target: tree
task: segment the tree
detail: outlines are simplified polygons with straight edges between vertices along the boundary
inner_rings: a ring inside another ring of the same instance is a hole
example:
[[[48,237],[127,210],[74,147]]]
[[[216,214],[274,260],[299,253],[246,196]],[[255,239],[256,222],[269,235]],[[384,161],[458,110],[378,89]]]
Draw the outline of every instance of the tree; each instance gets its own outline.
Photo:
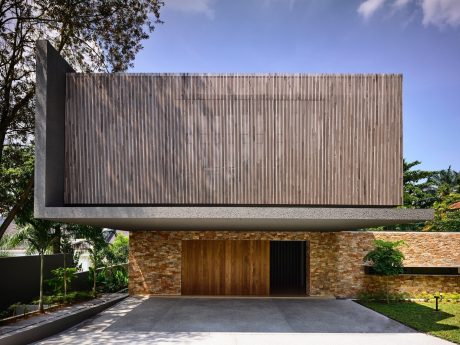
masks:
[[[129,247],[129,237],[118,233],[114,241],[108,246],[106,254],[106,259],[110,265],[117,265],[124,264],[128,262]]]
[[[411,162],[407,162],[404,158],[403,165],[403,208],[430,208],[436,200],[436,193],[435,193],[429,189],[428,179],[432,176],[433,172],[417,169],[413,169],[422,163],[418,160]],[[424,228],[424,223],[419,223],[417,224],[403,224],[387,226],[383,226],[375,228],[371,228],[368,230],[378,231],[382,230],[393,231],[420,231]]]
[[[48,39],[55,47],[77,71],[90,72],[106,71],[115,72],[125,71],[131,65],[136,54],[142,47],[142,40],[147,39],[157,23],[161,23],[160,18],[160,9],[163,4],[161,0],[4,0],[0,2],[0,93],[0,168],[6,159],[13,159],[5,153],[6,148],[18,145],[33,146],[34,125],[35,61],[35,42],[39,39]],[[31,193],[33,186],[33,179],[31,174],[26,183],[22,183],[20,192],[10,192],[11,195],[16,194],[15,198],[7,199],[0,211],[4,216],[8,215],[0,227],[0,238]],[[8,184],[9,178],[1,174],[0,184],[6,187],[8,192],[16,187]]]
[[[33,188],[34,156],[33,147],[18,143],[9,145],[4,148],[4,158],[0,165],[0,215],[8,215],[2,223],[0,227],[0,238],[2,237],[7,227],[18,213],[25,208],[32,209],[33,200],[31,192]],[[25,204],[29,204],[28,208]]]
[[[404,256],[401,251],[396,248],[405,243],[402,241],[395,241],[395,242],[380,240],[374,240],[374,249],[367,253],[362,261],[371,263],[374,271],[378,275],[383,276],[385,280],[385,294],[387,303],[389,303],[389,278],[403,273],[403,264]]]
[[[423,229],[425,231],[460,231],[460,209],[452,209],[451,206],[455,203],[460,202],[460,193],[452,193],[447,195],[441,196],[441,200],[434,203],[433,207],[435,211],[435,215],[433,220],[426,222],[426,223]]]
[[[430,186],[430,189],[436,193],[440,198],[448,195],[454,193],[460,193],[460,173],[455,171],[449,165],[448,169],[434,172],[429,178],[427,182]]]
[[[429,208],[436,200],[434,191],[429,190],[428,180],[433,176],[433,172],[424,170],[412,169],[422,163],[417,160],[412,162],[408,162],[404,159],[403,164],[403,205],[407,208]]]
[[[37,252],[40,257],[40,279],[39,308],[40,312],[44,312],[43,301],[43,276],[44,256],[46,252],[52,245],[55,240],[56,239],[52,222],[45,220],[31,219],[28,223],[21,225],[20,231],[15,234],[9,239],[8,247],[13,248],[22,243],[27,244],[31,252]]]
[[[83,238],[88,246],[89,254],[90,252],[91,269],[93,285],[92,290],[93,296],[96,296],[97,292],[96,290],[97,286],[97,269],[102,266],[103,262],[104,255],[107,249],[108,244],[105,240],[103,235],[102,228],[98,227],[91,226],[85,225],[69,225],[69,230],[74,233],[75,238]]]

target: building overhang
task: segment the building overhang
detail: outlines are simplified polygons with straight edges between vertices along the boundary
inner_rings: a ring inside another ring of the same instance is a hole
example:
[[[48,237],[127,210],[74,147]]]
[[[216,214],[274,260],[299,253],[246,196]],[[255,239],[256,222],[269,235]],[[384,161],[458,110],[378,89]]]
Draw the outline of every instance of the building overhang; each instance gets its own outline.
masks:
[[[244,206],[208,207],[178,207],[164,206],[160,207],[116,206],[109,206],[99,207],[45,207],[35,210],[36,217],[62,222],[77,223],[132,231],[141,230],[202,230],[271,231],[332,231],[355,230],[369,227],[384,226],[399,224],[419,223],[433,218],[433,210],[429,209],[370,208],[348,207],[248,207]]]
[[[36,156],[34,194],[34,214],[36,218],[45,219],[61,222],[75,223],[127,230],[196,230],[309,231],[331,231],[352,230],[370,227],[409,223],[419,223],[433,218],[433,210],[402,209],[386,207],[317,206],[313,207],[299,206],[243,206],[244,202],[238,206],[158,206],[144,206],[134,204],[122,206],[67,206],[64,199],[66,147],[65,143],[66,85],[66,74],[75,72],[72,68],[47,41],[38,41],[37,46],[37,63],[35,143]],[[104,193],[104,190],[93,189],[94,193]]]

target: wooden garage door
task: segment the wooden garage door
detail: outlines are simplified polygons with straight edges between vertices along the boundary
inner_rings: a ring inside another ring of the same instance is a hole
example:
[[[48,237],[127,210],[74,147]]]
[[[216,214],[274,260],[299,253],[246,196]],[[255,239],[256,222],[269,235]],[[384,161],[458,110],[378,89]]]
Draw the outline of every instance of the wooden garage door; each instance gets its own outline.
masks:
[[[270,272],[269,255],[270,245],[269,241],[253,240],[187,240],[182,242],[182,294],[187,295],[269,295]]]

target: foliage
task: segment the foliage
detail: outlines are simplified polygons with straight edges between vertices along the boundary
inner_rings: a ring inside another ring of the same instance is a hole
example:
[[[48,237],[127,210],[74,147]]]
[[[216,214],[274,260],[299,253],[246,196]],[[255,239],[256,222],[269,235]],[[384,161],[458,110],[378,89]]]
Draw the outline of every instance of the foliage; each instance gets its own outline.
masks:
[[[0,226],[0,239],[18,211],[22,209],[26,203],[30,204],[33,186],[32,162],[33,156],[28,157],[33,150],[34,138],[35,80],[35,44],[37,39],[47,39],[69,62],[77,72],[90,72],[107,71],[116,72],[125,71],[132,63],[136,54],[142,47],[141,43],[154,29],[155,24],[160,23],[160,10],[163,2],[159,0],[38,0],[31,1],[18,0],[5,0],[0,2],[0,101],[0,215],[9,215]]]
[[[34,156],[33,147],[21,145],[22,144],[11,144],[4,147],[4,158],[0,163],[0,214],[6,215],[14,203],[15,204],[26,187],[33,174],[34,168]]]
[[[40,289],[39,308],[42,313],[43,311],[43,270],[44,254],[52,245],[56,238],[54,230],[52,227],[52,222],[46,220],[42,220],[31,218],[24,224],[19,223],[20,229],[17,233],[10,237],[8,246],[13,248],[22,243],[26,243],[30,251],[36,251],[40,256]]]
[[[39,0],[33,1],[7,0],[1,2],[0,37],[1,46],[0,83],[0,143],[4,141],[6,135],[26,143],[28,135],[33,134],[33,107],[35,60],[35,40],[40,39],[48,39],[67,60],[80,71],[86,72],[95,71],[109,71],[118,72],[126,70],[131,65],[136,54],[142,47],[141,41],[149,37],[149,33],[153,31],[155,23],[159,23],[161,2],[154,0],[57,0]]]
[[[7,310],[7,315],[4,316],[6,317],[11,316],[24,315],[28,313],[30,311],[28,305],[24,304],[20,302],[18,302],[9,306]]]
[[[375,248],[365,255],[363,260],[366,262],[370,262],[376,274],[383,276],[392,276],[397,275],[403,273],[403,264],[404,256],[401,251],[396,248],[405,243],[402,241],[394,241],[396,242],[380,240],[374,240],[374,246]]]
[[[394,241],[396,242],[380,240],[374,240],[374,249],[367,253],[363,259],[366,262],[370,262],[377,275],[385,276],[385,291],[387,304],[390,300],[390,295],[388,285],[388,277],[397,275],[403,273],[403,264],[404,256],[401,251],[397,248],[405,242],[401,241]]]
[[[44,296],[44,303],[47,305],[52,305],[70,303],[70,304],[82,301],[85,301],[93,298],[93,296],[91,292],[85,291],[76,291],[72,292],[69,292],[65,298],[63,294],[57,294],[46,296]],[[35,304],[38,302],[36,301],[31,302]]]
[[[361,302],[361,304],[402,323],[417,330],[451,341],[455,342],[460,344],[460,303],[441,302],[439,305],[441,311],[435,311],[435,302],[403,302],[387,304],[375,302]]]
[[[76,278],[76,274],[77,270],[75,267],[71,267],[65,268],[61,267],[51,271],[53,278],[49,279],[45,281],[55,295],[61,294],[65,296],[68,294],[66,290],[70,288],[72,281]]]
[[[126,289],[128,285],[128,275],[127,268],[122,265],[115,266],[108,266],[104,267],[97,272],[97,281],[98,291],[103,292],[117,292],[121,290]]]
[[[6,246],[8,248],[14,248],[23,243],[28,246],[28,252],[31,253],[45,254],[52,245],[55,240],[55,236],[51,221],[35,219],[31,219],[29,223],[19,225],[19,231],[10,237]]]
[[[115,240],[105,248],[104,254],[105,258],[104,257],[105,266],[97,271],[97,284],[100,292],[116,292],[126,288],[128,284],[128,273],[126,267],[123,265],[128,262],[129,244],[129,237],[121,234],[116,234]]]
[[[115,265],[124,264],[128,262],[129,245],[129,238],[130,237],[117,233],[114,241],[107,248],[105,255],[107,261],[109,265]]]
[[[92,291],[94,296],[96,296],[97,288],[96,290],[97,282],[97,268],[102,267],[104,263],[105,254],[109,245],[105,240],[103,235],[102,228],[85,225],[75,225],[69,225],[68,229],[73,232],[75,238],[83,238],[88,247],[92,267],[90,271],[92,277],[93,287]]]
[[[435,296],[440,296],[440,302],[444,301],[451,302],[460,302],[460,293],[434,293],[423,292],[415,294],[411,294],[406,292],[399,292],[395,293],[390,293],[389,296],[390,301],[394,302],[407,301],[419,300],[429,302],[435,301]],[[357,294],[357,300],[364,302],[372,302],[376,301],[381,302],[386,300],[386,296],[385,291],[372,292],[362,291]]]
[[[460,173],[455,171],[449,166],[447,170],[442,170],[434,172],[428,179],[427,183],[429,184],[431,189],[437,194],[442,197],[442,196],[446,196],[450,194],[456,193],[460,193]]]
[[[424,229],[426,231],[460,231],[460,210],[450,210],[449,206],[454,203],[460,201],[460,194],[456,193],[452,193],[444,196],[439,202],[435,202],[433,206],[435,212],[435,216],[433,220],[426,223]]]
[[[436,214],[434,220],[427,222],[425,229],[431,231],[445,231],[460,232],[460,209],[455,211],[449,212],[442,217]]]
[[[373,301],[386,301],[387,299],[387,295],[385,291],[373,292],[367,292],[363,291],[359,293],[358,294],[357,299],[360,301],[368,302]],[[388,296],[389,301],[403,301],[407,300],[411,298],[410,294],[402,292],[403,293],[389,293]]]
[[[9,255],[9,254],[6,250],[11,248],[8,247],[9,243],[9,236],[6,235],[1,238],[0,239],[0,257],[8,257]]]
[[[449,210],[449,206],[453,203],[460,200],[460,173],[453,170],[450,166],[447,170],[431,171],[413,169],[420,164],[420,161],[408,162],[404,160],[403,169],[403,208],[434,208],[435,212],[434,220],[423,223],[413,224],[402,224],[390,226],[385,226],[366,229],[369,230],[378,231],[382,230],[397,231],[460,231],[460,211],[456,210]]]
[[[429,187],[430,185],[428,181],[432,176],[434,172],[415,169],[417,170],[412,169],[422,163],[419,161],[408,162],[404,159],[403,166],[403,203],[406,208],[429,208],[435,200],[435,194]]]

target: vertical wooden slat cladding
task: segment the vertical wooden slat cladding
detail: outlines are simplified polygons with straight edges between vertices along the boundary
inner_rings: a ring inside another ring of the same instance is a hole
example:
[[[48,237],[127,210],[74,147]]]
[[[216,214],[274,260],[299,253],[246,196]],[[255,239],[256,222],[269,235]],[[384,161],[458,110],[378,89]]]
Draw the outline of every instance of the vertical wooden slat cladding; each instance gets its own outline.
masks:
[[[397,75],[209,75],[67,74],[65,204],[147,204],[338,205],[399,205],[402,200],[402,77]]]
[[[182,279],[181,290],[183,295],[269,295],[270,276],[269,265],[270,261],[269,256],[270,246],[269,241],[255,240],[187,240],[182,242]]]

